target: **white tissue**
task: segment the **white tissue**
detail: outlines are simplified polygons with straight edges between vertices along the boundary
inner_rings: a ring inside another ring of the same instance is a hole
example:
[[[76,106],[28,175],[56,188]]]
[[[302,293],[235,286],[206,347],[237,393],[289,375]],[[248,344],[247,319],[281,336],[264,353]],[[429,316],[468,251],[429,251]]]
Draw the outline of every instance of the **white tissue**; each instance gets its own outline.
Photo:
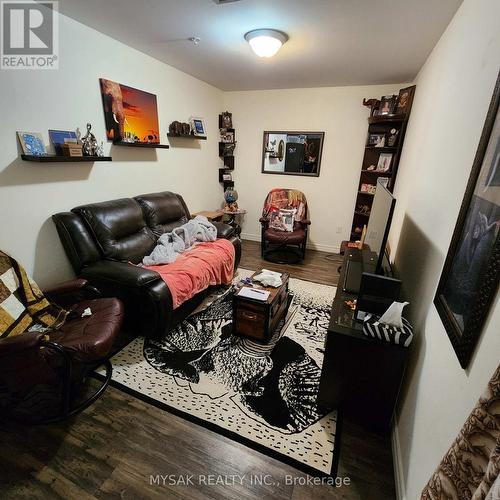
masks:
[[[403,308],[410,303],[408,302],[393,302],[384,314],[379,318],[379,323],[387,324],[393,326],[401,328],[403,327],[402,316]]]
[[[82,318],[87,316],[91,316],[92,314],[92,312],[89,306],[88,308],[87,308],[82,312],[81,316]]]
[[[259,274],[253,277],[253,280],[260,282],[263,286],[267,286],[278,287],[282,285],[281,273],[279,273],[264,269]]]

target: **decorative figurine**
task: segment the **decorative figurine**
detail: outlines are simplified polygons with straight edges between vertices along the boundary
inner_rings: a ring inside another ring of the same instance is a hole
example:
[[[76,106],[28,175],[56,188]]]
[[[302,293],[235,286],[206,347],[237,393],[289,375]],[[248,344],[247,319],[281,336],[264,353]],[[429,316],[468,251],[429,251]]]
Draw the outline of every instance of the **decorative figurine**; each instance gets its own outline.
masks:
[[[97,146],[95,151],[95,155],[99,157],[103,157],[104,155],[104,145],[102,140],[100,144],[100,145]]]
[[[398,133],[399,133],[397,129],[394,128],[390,130],[390,133],[388,139],[388,146],[392,147],[395,146],[397,139]]]
[[[238,194],[236,190],[232,186],[228,186],[225,192],[224,193],[224,199],[226,203],[223,210],[227,212],[233,212],[238,211],[238,205],[236,202],[238,198]]]
[[[96,152],[98,147],[98,144],[94,134],[91,131],[91,124],[87,122],[87,133],[81,140],[83,152],[83,156],[96,156]]]

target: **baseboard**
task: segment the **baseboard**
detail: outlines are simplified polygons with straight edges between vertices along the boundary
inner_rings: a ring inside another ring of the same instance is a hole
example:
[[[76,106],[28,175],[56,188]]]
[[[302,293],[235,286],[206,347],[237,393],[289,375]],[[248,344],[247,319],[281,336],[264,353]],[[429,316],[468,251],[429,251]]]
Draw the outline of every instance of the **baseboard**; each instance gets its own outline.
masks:
[[[325,252],[338,254],[340,251],[340,245],[326,245],[309,242],[307,245],[308,249],[316,250]],[[245,240],[255,241],[260,242],[261,238],[260,234],[258,235],[247,233],[241,233],[241,238]]]
[[[403,468],[399,438],[397,419],[395,415],[394,422],[391,434],[391,440],[393,460],[394,474],[397,500],[406,500],[405,489],[405,482]]]

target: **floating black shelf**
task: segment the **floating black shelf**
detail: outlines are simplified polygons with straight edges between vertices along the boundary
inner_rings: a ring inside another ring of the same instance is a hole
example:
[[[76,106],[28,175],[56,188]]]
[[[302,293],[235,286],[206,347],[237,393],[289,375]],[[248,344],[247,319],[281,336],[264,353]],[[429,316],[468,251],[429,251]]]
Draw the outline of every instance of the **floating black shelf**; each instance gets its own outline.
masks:
[[[179,134],[167,133],[167,137],[172,138],[181,138],[192,139],[203,140],[207,140],[207,136],[199,136],[192,134]]]
[[[389,151],[394,151],[398,149],[398,147],[396,146],[385,146],[381,147],[373,146],[366,146],[365,150],[366,149],[372,150]]]
[[[386,172],[374,170],[368,170],[364,169],[360,171],[364,173],[365,173],[381,175],[390,176],[392,175],[390,171],[386,171]]]
[[[371,215],[369,214],[364,213],[357,211],[355,211],[354,213],[359,216],[368,217]]]
[[[400,114],[395,114],[391,115],[379,115],[371,116],[367,119],[369,124],[375,123],[394,122],[401,122],[405,120],[406,115]]]
[[[375,194],[363,191],[358,191],[358,194],[366,195],[371,196],[373,197],[374,195]]]
[[[169,145],[154,143],[131,142],[118,141],[114,142],[113,141],[113,145],[119,146],[132,147],[145,148],[154,149],[158,148],[165,149],[169,149],[170,147]]]
[[[112,157],[106,156],[77,156],[73,157],[58,155],[28,155],[22,154],[21,156],[22,160],[27,161],[44,163],[55,162],[91,162],[112,161]]]

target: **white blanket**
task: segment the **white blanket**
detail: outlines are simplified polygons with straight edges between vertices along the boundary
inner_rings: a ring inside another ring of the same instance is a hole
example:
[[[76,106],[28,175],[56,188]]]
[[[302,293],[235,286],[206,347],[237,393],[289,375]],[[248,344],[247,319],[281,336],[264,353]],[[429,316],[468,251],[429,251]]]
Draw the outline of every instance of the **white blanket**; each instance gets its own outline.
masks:
[[[165,264],[174,262],[179,254],[192,247],[196,242],[211,241],[215,241],[217,237],[217,229],[206,217],[198,215],[198,216],[170,232],[163,234],[158,240],[157,245],[149,256],[145,256],[142,263],[147,266]]]

